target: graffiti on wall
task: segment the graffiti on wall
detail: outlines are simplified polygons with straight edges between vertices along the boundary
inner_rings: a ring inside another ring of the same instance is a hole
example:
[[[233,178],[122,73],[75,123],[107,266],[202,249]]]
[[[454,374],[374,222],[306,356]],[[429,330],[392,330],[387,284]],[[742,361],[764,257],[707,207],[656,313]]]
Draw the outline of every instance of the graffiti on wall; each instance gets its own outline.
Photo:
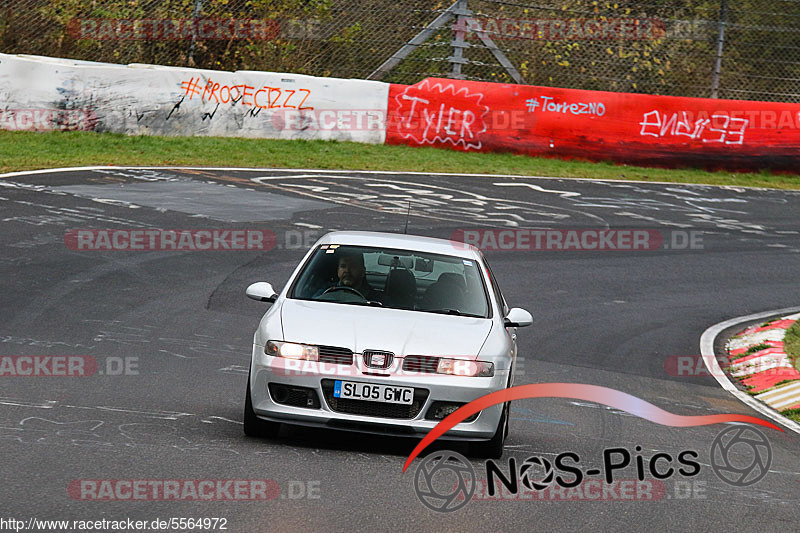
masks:
[[[588,115],[603,116],[606,112],[606,107],[604,103],[599,101],[581,102],[571,102],[559,101],[552,96],[539,95],[541,96],[526,99],[525,102],[528,112],[534,113],[538,108],[542,114],[546,112],[579,115],[586,114]]]
[[[179,84],[184,97],[192,101],[196,96],[204,103],[230,104],[234,105],[239,104],[245,107],[264,109],[285,109],[314,110],[313,106],[306,105],[312,90],[303,88],[292,89],[266,86],[258,87],[246,84],[224,84],[217,82],[210,78],[203,84],[202,77],[198,76],[183,81]]]
[[[397,108],[391,125],[403,138],[420,145],[450,144],[465,149],[479,149],[483,146],[480,137],[487,129],[485,118],[491,109],[482,103],[484,96],[481,92],[471,92],[465,87],[456,88],[456,84],[426,79],[421,83],[408,87],[395,97]]]
[[[685,137],[689,139],[702,141],[704,143],[723,143],[729,145],[743,144],[745,131],[749,123],[748,119],[732,117],[725,113],[708,114],[701,112],[696,120],[692,121],[686,111],[676,112],[669,114],[654,110],[643,114],[640,133],[641,136],[666,137]]]

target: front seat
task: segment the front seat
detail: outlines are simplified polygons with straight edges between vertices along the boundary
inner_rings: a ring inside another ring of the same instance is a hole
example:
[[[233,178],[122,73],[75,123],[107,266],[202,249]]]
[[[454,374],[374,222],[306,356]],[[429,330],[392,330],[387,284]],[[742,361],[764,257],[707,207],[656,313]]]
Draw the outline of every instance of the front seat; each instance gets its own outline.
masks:
[[[427,310],[450,309],[463,310],[466,298],[466,282],[462,275],[455,273],[442,273],[434,284],[428,288],[423,298],[422,304],[422,308]]]
[[[389,272],[384,293],[385,304],[389,306],[404,309],[413,309],[415,304],[416,292],[416,280],[413,274],[406,269],[398,268],[394,268]]]

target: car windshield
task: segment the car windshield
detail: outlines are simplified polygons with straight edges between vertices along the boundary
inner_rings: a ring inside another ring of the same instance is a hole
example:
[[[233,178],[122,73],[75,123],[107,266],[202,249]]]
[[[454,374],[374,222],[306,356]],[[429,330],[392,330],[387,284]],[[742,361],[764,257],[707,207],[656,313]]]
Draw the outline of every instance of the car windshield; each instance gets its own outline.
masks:
[[[476,261],[459,257],[413,251],[342,245],[321,245],[313,254],[294,283],[289,298],[361,305],[484,318],[490,317],[486,289]]]

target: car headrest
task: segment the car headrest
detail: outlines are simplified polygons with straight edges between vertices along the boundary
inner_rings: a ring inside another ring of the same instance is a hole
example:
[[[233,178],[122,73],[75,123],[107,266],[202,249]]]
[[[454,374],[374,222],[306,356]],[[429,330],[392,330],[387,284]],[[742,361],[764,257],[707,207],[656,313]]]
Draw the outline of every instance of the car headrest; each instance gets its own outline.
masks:
[[[405,269],[397,268],[391,270],[388,275],[384,292],[386,301],[393,306],[403,308],[413,308],[416,296],[416,279],[412,273]]]
[[[462,290],[466,290],[466,283],[464,278],[462,275],[455,273],[442,273],[438,278],[437,283],[444,286],[457,287]]]

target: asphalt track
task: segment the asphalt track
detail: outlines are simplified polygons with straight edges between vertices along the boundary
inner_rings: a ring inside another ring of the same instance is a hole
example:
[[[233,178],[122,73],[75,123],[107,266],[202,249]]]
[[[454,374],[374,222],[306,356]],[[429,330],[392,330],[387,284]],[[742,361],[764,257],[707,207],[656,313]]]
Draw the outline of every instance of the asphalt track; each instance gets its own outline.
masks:
[[[430,511],[419,502],[412,487],[414,466],[404,475],[401,466],[417,441],[306,429],[289,429],[278,442],[244,438],[241,419],[252,334],[266,306],[243,297],[248,283],[264,279],[280,288],[306,249],[296,241],[332,229],[402,231],[411,200],[408,233],[447,238],[460,228],[640,228],[702,232],[702,249],[635,251],[499,251],[486,253],[509,303],[532,311],[536,324],[519,332],[521,363],[516,383],[569,382],[601,385],[629,393],[678,415],[759,414],[723,391],[711,376],[674,376],[666,362],[672,356],[699,355],[698,341],[705,328],[729,318],[800,303],[800,192],[581,180],[314,171],[118,169],[113,168],[10,176],[0,180],[0,284],[0,355],[88,355],[105,365],[126,358],[137,366],[125,375],[99,374],[81,378],[0,377],[0,517],[84,520],[225,517],[231,531],[423,530],[480,531],[551,529],[584,530],[793,530],[800,518],[800,435],[765,429],[774,455],[767,477],[747,488],[720,482],[709,466],[709,447],[723,426],[669,428],[601,405],[565,399],[522,400],[514,405],[504,460],[576,452],[585,466],[599,466],[604,448],[641,446],[645,459],[658,452],[698,451],[702,468],[695,478],[669,478],[659,498],[621,501],[612,495],[593,501],[474,501],[453,514]],[[278,246],[270,251],[74,251],[65,246],[65,232],[75,228],[268,229],[277,234]],[[71,498],[66,487],[79,479],[273,479],[282,495],[270,502],[198,502],[84,501]],[[312,498],[300,497],[299,482],[312,489]],[[628,480],[637,476],[632,466],[621,475]],[[481,477],[484,461],[472,462]]]

